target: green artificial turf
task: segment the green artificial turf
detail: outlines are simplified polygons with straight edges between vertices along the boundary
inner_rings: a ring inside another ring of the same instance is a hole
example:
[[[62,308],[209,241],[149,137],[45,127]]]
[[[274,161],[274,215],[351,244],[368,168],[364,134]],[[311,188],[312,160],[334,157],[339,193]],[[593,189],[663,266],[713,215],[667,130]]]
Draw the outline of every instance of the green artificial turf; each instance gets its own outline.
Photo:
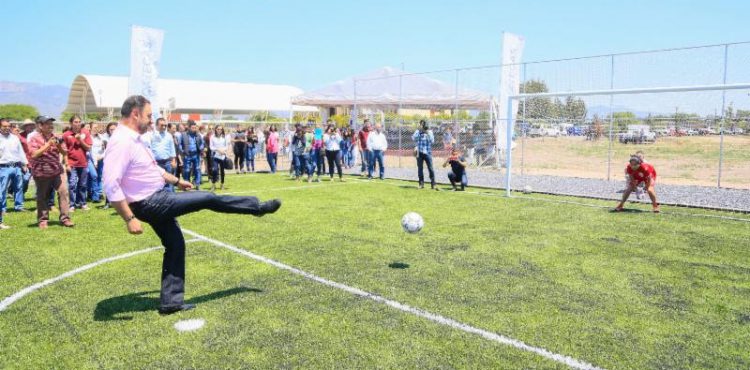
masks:
[[[648,212],[648,205],[631,205],[632,212],[609,213],[612,202],[538,195],[507,198],[499,191],[470,189],[466,192],[418,190],[413,182],[366,180],[348,176],[347,182],[298,183],[278,174],[228,175],[226,192],[284,199],[280,212],[260,218],[202,212],[181,217],[181,227],[324,278],[604,368],[749,368],[750,356],[747,345],[750,334],[750,223],[713,218],[738,214],[665,207],[659,215]],[[0,369],[61,368],[181,369],[258,368],[566,368],[558,362],[440,324],[296,275],[204,241],[188,244],[186,299],[199,308],[169,316],[157,315],[161,250],[104,264],[28,294],[0,313]],[[0,299],[29,286],[100,259],[159,245],[150,227],[142,236],[127,235],[123,222],[108,209],[74,213],[75,229],[53,225],[45,232],[34,228],[34,213],[8,214],[5,221],[14,228],[0,233]],[[410,211],[422,214],[426,227],[416,235],[401,231],[400,216]],[[180,333],[173,328],[175,321],[192,318],[206,319],[206,325],[196,332]]]

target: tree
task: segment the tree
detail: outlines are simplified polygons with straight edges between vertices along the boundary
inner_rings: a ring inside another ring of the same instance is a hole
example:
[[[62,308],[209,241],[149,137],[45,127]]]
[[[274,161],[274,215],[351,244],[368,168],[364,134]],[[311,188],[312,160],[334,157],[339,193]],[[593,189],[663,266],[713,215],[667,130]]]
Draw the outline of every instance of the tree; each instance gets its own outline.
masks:
[[[34,120],[39,114],[38,110],[34,107],[29,105],[17,104],[7,104],[5,105],[0,105],[0,117],[7,118],[12,121],[22,121],[26,119]]]
[[[575,99],[571,96],[567,96],[564,108],[564,115],[566,119],[573,121],[579,121],[584,120],[587,114],[587,110],[585,102],[580,98]]]
[[[81,117],[84,122],[102,121],[107,118],[107,114],[103,113],[86,113],[85,117]],[[80,114],[71,112],[63,112],[60,117],[60,121],[65,123],[69,122],[70,118],[75,115],[80,117]]]
[[[518,117],[524,117],[527,119],[543,119],[555,116],[553,103],[550,98],[542,97],[531,97],[533,98],[521,99],[518,108]],[[523,83],[520,87],[520,91],[523,93],[540,93],[549,92],[545,82],[540,80],[530,80]]]

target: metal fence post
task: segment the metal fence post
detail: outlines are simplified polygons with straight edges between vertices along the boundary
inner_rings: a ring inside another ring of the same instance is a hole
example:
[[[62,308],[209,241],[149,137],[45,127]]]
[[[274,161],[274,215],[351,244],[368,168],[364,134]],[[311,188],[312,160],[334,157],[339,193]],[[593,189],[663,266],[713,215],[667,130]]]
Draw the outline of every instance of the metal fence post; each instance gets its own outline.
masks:
[[[608,160],[607,163],[607,180],[610,181],[611,179],[612,149],[613,145],[613,125],[614,121],[613,102],[613,95],[610,94],[610,105],[609,109],[610,113],[609,138]],[[610,85],[610,89],[613,90],[614,88],[614,55],[611,55],[611,64]]]
[[[522,122],[521,137],[521,164],[520,162],[521,169],[521,175],[524,175],[525,144],[525,139],[528,132],[527,128],[528,128],[525,115],[526,115],[527,100],[525,96],[523,99],[523,105],[521,121]],[[524,61],[523,66],[522,92],[522,93],[526,93],[526,89],[527,63]],[[512,104],[510,108],[512,110]]]
[[[726,90],[722,90],[722,112],[720,124],[720,151],[718,172],[717,185],[718,188],[721,188],[721,181],[723,161],[724,127],[724,123],[726,119]],[[724,62],[723,79],[723,83],[725,86],[727,82],[728,56],[728,49],[729,45],[725,43],[724,48]],[[733,117],[729,117],[730,121]]]
[[[402,131],[404,123],[403,118],[401,112],[402,108],[403,92],[403,66],[402,70],[399,76],[399,103],[398,107],[397,116],[399,117],[398,138],[399,143],[398,148],[397,154],[398,158],[398,167],[401,168],[402,166],[401,160],[402,154]]]

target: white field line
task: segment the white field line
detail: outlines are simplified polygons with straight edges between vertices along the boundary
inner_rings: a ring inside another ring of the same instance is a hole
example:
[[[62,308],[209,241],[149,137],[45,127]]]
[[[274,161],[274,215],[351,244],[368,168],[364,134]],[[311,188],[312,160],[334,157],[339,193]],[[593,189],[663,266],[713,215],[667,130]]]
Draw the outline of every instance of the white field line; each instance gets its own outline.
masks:
[[[126,258],[128,258],[153,251],[164,248],[161,246],[156,246],[119,255],[102,259],[98,261],[88,264],[62,274],[56,277],[45,280],[27,287],[0,301],[0,313],[6,309],[12,304],[18,300],[31,293],[61,280],[75,275],[103,264]],[[191,239],[185,241],[188,243],[202,241],[201,239]]]
[[[565,355],[557,354],[542,348],[529,345],[521,341],[471,326],[446,317],[406,305],[363,290],[326,279],[271,259],[202,235],[183,228],[183,232],[193,237],[240,254],[260,262],[265,263],[301,276],[310,280],[365,298],[370,299],[408,313],[469,333],[478,335],[486,339],[540,355],[544,357],[576,369],[601,369],[593,365]]]
[[[750,223],[750,219],[746,218],[696,213],[674,212],[669,212],[661,211],[661,215],[677,216],[701,218],[711,218],[724,220],[745,222]],[[564,200],[545,199],[539,198],[525,197],[511,196],[510,199],[517,199],[531,201],[576,205],[585,207],[605,209],[613,209],[614,207],[584,203],[580,202]],[[496,194],[471,191],[465,191],[460,193],[480,196],[506,198],[505,194]],[[397,184],[389,182],[376,182],[384,185],[397,186],[402,186]],[[354,180],[361,182],[370,182],[366,180]],[[613,199],[613,203],[619,201]],[[406,180],[397,180],[400,181],[408,181]]]
[[[217,192],[216,195],[226,195],[247,194],[251,194],[269,191],[274,191],[297,190],[316,188],[324,188],[332,186],[348,185],[353,184],[357,184],[361,182],[354,181],[348,180],[350,181],[323,185],[303,185],[286,187],[276,188],[268,188],[252,190],[245,191],[231,192]]]

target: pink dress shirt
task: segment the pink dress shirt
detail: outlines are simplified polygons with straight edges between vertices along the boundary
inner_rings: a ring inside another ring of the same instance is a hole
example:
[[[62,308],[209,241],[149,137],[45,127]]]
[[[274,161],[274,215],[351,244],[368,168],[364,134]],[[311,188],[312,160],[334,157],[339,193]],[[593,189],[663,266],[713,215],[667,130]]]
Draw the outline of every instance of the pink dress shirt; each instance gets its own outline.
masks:
[[[165,181],[163,175],[165,170],[158,166],[150,149],[140,139],[140,135],[135,131],[121,123],[114,132],[107,145],[104,157],[103,180],[103,185],[108,201],[115,202],[125,200],[129,203],[137,202],[146,198],[165,187]]]

